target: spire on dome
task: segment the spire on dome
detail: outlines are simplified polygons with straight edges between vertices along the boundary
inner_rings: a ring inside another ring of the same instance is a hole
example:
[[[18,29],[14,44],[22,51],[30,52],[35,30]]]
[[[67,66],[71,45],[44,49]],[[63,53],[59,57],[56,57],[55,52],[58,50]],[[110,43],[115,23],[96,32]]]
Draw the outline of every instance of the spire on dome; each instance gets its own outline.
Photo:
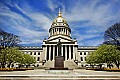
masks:
[[[60,11],[60,7],[59,10],[58,17],[62,17],[62,12]]]

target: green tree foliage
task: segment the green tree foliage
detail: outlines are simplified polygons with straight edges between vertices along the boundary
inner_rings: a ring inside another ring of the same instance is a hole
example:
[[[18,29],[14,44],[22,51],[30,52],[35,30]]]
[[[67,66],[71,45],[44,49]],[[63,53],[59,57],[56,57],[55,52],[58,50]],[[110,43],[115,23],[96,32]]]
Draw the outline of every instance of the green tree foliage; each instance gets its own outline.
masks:
[[[91,54],[87,56],[86,61],[87,59],[87,63],[92,64],[96,64],[100,63],[98,64],[103,63],[108,63],[106,64],[111,65],[113,62],[119,69],[120,61],[120,51],[117,49],[119,48],[114,45],[108,45],[104,44],[100,46],[99,46],[97,50]]]
[[[35,57],[30,56],[32,55],[27,54],[23,54],[23,59],[22,64],[24,64],[28,66],[31,64],[35,63],[36,62],[34,58]]]
[[[25,54],[22,52],[18,50],[20,49],[13,47],[8,47],[10,48],[7,47],[3,49],[1,49],[0,54],[0,62],[2,66],[3,69],[7,63],[8,67],[10,67],[10,65],[16,62],[18,63],[25,64],[31,64],[35,62],[35,61],[32,56],[28,55],[30,54]]]

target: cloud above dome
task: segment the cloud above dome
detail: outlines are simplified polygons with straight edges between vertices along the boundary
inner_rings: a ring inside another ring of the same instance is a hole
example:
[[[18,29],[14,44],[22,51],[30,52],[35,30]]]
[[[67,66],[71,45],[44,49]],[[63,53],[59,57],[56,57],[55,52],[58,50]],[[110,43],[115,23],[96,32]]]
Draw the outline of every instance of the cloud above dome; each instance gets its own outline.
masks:
[[[65,18],[69,25],[72,31],[71,36],[72,34],[72,37],[77,39],[79,45],[82,46],[96,46],[102,43],[104,39],[103,38],[104,31],[113,24],[117,22],[120,22],[120,11],[119,9],[120,5],[120,1],[118,0],[1,0],[0,3],[0,28],[1,28],[6,31],[9,32],[13,33],[21,37],[22,43],[19,43],[25,46],[41,46],[42,42],[44,38],[48,38],[48,31],[53,21],[58,15],[58,9],[61,8],[63,17]]]

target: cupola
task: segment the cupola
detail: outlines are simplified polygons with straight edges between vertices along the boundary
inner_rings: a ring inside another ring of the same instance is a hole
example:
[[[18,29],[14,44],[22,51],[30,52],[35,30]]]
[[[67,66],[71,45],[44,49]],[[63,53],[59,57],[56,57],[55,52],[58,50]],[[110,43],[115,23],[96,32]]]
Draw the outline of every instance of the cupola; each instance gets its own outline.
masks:
[[[50,38],[51,36],[62,35],[69,36],[70,38],[71,29],[70,29],[68,24],[65,18],[62,17],[62,12],[60,10],[59,8],[58,17],[54,19],[50,29],[49,28]]]

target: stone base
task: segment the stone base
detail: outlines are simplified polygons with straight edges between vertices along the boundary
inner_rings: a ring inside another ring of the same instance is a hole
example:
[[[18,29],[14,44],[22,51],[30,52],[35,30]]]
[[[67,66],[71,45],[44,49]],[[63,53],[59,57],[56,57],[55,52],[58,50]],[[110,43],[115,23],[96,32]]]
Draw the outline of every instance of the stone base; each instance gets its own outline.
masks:
[[[50,70],[68,70],[68,68],[66,68],[57,67],[53,68],[50,68]]]
[[[56,56],[55,59],[55,68],[59,69],[60,67],[60,69],[63,68],[64,68],[64,57],[62,56]]]
[[[55,59],[55,63],[54,68],[50,68],[50,70],[68,70],[68,68],[64,68],[64,57],[62,56],[56,56]]]

